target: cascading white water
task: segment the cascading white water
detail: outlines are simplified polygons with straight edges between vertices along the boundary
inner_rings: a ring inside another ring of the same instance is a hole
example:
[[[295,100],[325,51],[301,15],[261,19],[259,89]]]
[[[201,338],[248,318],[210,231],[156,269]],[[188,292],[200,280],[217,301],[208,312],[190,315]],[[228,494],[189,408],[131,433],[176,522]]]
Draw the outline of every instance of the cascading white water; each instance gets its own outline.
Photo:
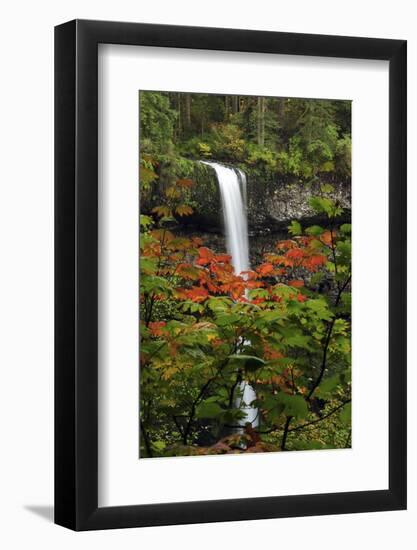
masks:
[[[246,179],[242,171],[239,173],[233,169],[214,162],[203,161],[204,163],[211,166],[215,171],[218,180],[223,210],[224,223],[226,235],[226,243],[228,251],[232,258],[232,262],[235,273],[239,275],[243,271],[249,270],[249,259],[248,230],[246,214],[246,205],[244,202],[244,194],[240,188],[246,186]]]
[[[220,191],[223,212],[227,250],[231,257],[235,273],[239,275],[250,268],[249,255],[247,212],[246,176],[243,171],[224,166],[215,162],[201,161],[215,169]],[[258,410],[249,404],[256,399],[256,394],[252,386],[245,381],[241,381],[240,389],[243,395],[235,401],[235,406],[242,409],[245,413],[245,417],[239,422],[242,426],[249,422],[254,427],[258,426]]]
[[[247,207],[247,180],[246,175],[242,170],[238,168],[237,171],[240,183],[241,192],[243,201],[243,205],[245,210],[245,217],[246,219]]]

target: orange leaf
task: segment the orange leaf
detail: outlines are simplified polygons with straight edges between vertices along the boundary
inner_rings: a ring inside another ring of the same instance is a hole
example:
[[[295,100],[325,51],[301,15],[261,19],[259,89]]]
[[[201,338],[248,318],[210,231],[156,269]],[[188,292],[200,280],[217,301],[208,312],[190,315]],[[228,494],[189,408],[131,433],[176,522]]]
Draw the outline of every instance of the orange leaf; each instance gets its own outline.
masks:
[[[173,233],[167,230],[163,229],[155,229],[151,231],[151,236],[155,239],[159,240],[160,242],[165,244],[173,240],[175,237]]]
[[[296,242],[292,240],[284,240],[276,243],[276,245],[275,245],[278,250],[281,249],[287,249],[285,250],[291,249],[297,246]]]
[[[207,290],[205,288],[199,287],[193,287],[189,290],[185,292],[188,298],[195,302],[202,302],[207,298],[209,294]]]
[[[332,232],[328,230],[321,234],[320,240],[327,245],[331,245],[336,235],[334,231]]]
[[[300,288],[304,286],[304,281],[302,280],[293,280],[288,283],[289,286],[296,288]]]
[[[222,255],[218,255],[214,256],[214,260],[217,262],[222,263],[229,263],[231,260],[231,256],[229,255],[224,254]]]
[[[250,281],[258,278],[259,275],[254,271],[242,271],[240,275],[245,278],[245,279]]]
[[[274,271],[274,267],[273,265],[268,263],[263,263],[265,264],[261,264],[257,269],[258,272],[263,276],[269,274]]]
[[[192,214],[193,213],[193,209],[190,206],[186,205],[181,205],[177,207],[176,208],[176,213],[181,216],[187,216]]]
[[[171,186],[167,190],[166,188],[165,194],[167,198],[171,198],[176,199],[180,197],[181,196],[181,192],[177,189],[176,188]]]
[[[283,355],[280,351],[272,349],[268,344],[264,344],[264,354],[266,359],[271,360],[275,359],[279,359],[283,357]]]
[[[298,248],[294,248],[289,250],[288,250],[285,255],[288,259],[294,260],[298,259],[303,258],[304,254],[304,252],[302,249]]]
[[[166,322],[162,321],[157,321],[155,322],[150,322],[148,327],[150,331],[153,336],[161,336],[164,332],[163,328],[166,326]]]
[[[175,183],[181,187],[188,188],[192,187],[193,183],[193,180],[186,178],[182,179],[178,179]]]
[[[324,265],[325,265],[327,261],[327,257],[323,255],[316,254],[309,257],[304,260],[303,265],[308,269],[312,271],[315,271],[319,266]]]
[[[177,274],[185,279],[192,280],[198,279],[200,270],[197,268],[188,263],[182,263],[184,264],[179,264],[177,268]]]
[[[152,209],[152,212],[157,214],[160,217],[168,217],[172,216],[172,213],[168,206],[157,206]]]
[[[251,289],[260,288],[264,286],[264,285],[265,284],[260,281],[250,280],[246,282],[246,288]]]
[[[213,256],[213,254],[210,249],[209,249],[205,247],[201,247],[198,249],[199,257],[195,262],[199,265],[207,265],[212,260]]]

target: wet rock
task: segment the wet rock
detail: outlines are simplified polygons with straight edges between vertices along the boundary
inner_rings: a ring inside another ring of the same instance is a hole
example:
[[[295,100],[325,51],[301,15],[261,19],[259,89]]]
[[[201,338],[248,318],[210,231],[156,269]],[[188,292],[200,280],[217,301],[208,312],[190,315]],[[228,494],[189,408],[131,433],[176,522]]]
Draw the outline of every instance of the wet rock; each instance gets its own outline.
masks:
[[[309,205],[309,201],[312,197],[320,195],[321,181],[310,184],[303,182],[292,183],[284,182],[269,182],[265,184],[258,181],[248,180],[248,216],[249,232],[256,233],[271,230],[284,230],[291,220],[298,220],[308,225],[312,223],[317,223],[320,219]],[[351,199],[350,184],[344,183],[332,183],[334,190],[331,197],[338,201],[340,205],[346,212],[342,217],[344,221],[350,219]]]

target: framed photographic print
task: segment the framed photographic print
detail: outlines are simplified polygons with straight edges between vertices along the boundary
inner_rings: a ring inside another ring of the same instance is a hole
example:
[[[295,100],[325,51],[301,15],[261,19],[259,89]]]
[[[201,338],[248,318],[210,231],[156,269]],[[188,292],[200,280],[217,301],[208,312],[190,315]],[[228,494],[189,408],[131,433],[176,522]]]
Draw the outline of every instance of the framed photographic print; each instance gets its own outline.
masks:
[[[55,522],[70,529],[83,530],[405,509],[406,505],[406,41],[394,40],[76,20],[55,27],[56,280],[55,445]]]

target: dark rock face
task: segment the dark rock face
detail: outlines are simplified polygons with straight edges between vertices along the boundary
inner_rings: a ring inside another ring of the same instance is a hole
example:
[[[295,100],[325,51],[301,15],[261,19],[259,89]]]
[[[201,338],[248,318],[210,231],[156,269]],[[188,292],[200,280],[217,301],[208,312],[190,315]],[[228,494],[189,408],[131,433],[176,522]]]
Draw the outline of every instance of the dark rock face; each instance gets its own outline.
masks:
[[[258,177],[254,176],[248,170],[247,179],[247,211],[249,230],[249,234],[252,239],[263,235],[285,233],[291,220],[299,220],[304,227],[315,223],[326,224],[326,218],[317,217],[309,205],[309,199],[320,194],[320,180],[314,183],[278,181],[264,181]],[[194,185],[187,191],[186,202],[192,206],[194,213],[190,216],[184,217],[179,220],[181,226],[189,230],[204,233],[223,234],[223,217],[219,187],[214,169],[195,160],[192,164],[191,172],[187,176],[194,180]],[[344,211],[338,222],[342,223],[350,221],[351,199],[351,189],[350,182],[331,182],[334,189],[332,195],[340,204]],[[153,188],[151,197],[142,196],[141,213],[150,213],[153,207],[160,204],[164,189],[169,183],[160,178]]]
[[[265,184],[257,181],[248,181],[248,220],[250,232],[255,233],[267,230],[284,230],[291,220],[298,220],[307,224],[319,220],[309,205],[309,199],[320,194],[320,183],[308,184],[303,182],[297,183],[273,182]],[[346,215],[342,218],[347,221],[350,217],[351,201],[351,193],[350,184],[342,183],[332,183],[334,190],[331,197],[337,200],[342,208],[346,210]]]
[[[249,230],[250,234],[261,234],[272,231],[284,231],[292,220],[304,221],[307,223],[319,223],[319,219],[309,205],[309,199],[320,194],[320,185],[325,182],[317,181],[313,183],[277,181],[266,181],[253,177],[249,173],[247,177],[247,211]],[[196,183],[191,190],[191,197],[195,214],[187,219],[187,223],[214,231],[222,230],[223,221],[221,203],[218,183],[213,169],[200,163],[195,162],[195,168],[194,179]],[[351,203],[351,189],[350,182],[332,182],[333,189],[332,198],[338,201],[346,213],[342,217],[342,221],[348,221],[350,217]]]
[[[309,184],[302,182],[297,183],[277,182],[265,182],[253,179],[249,177],[247,183],[247,211],[249,230],[250,235],[259,235],[271,232],[284,232],[291,220],[298,220],[306,225],[323,222],[314,212],[309,205],[309,199],[320,194],[320,182]],[[203,172],[203,177],[196,178],[196,183],[191,192],[194,211],[194,215],[186,219],[185,223],[210,231],[222,231],[223,217],[219,190],[216,177],[208,171]],[[337,200],[346,213],[341,216],[340,222],[349,221],[351,206],[351,190],[350,183],[333,183],[334,191],[331,197]]]
[[[247,186],[250,264],[254,266],[262,262],[265,253],[273,251],[277,241],[288,237],[288,226],[292,220],[298,220],[304,228],[316,224],[326,227],[328,219],[315,215],[309,205],[309,199],[320,194],[320,182],[314,184],[260,181],[248,176]],[[224,236],[223,217],[219,188],[214,171],[210,167],[197,163],[193,177],[196,184],[190,189],[189,199],[194,209],[194,215],[182,219],[180,224],[171,228],[176,234],[186,236],[197,236],[203,239],[204,245],[219,253],[226,253],[226,241]],[[336,223],[350,222],[351,196],[349,183],[332,183],[335,191],[331,194],[345,210]]]

